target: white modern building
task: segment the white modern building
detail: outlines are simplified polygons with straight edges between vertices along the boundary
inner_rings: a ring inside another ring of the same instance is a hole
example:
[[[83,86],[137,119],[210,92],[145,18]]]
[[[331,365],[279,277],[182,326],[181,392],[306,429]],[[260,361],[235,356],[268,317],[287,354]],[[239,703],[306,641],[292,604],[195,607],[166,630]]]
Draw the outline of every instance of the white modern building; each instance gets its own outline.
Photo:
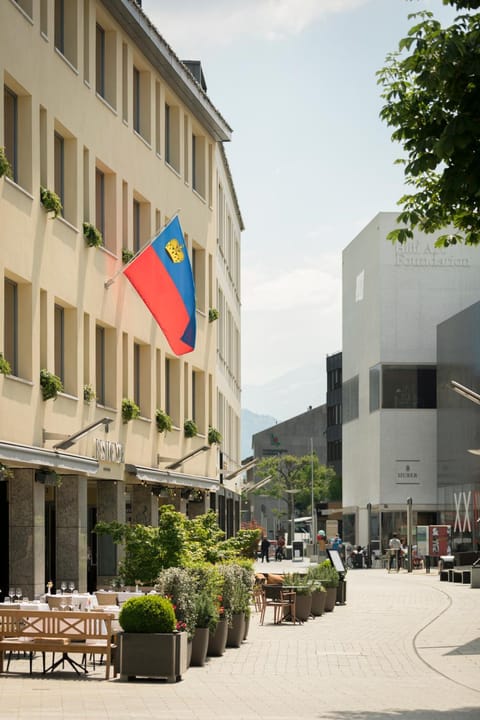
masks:
[[[406,535],[407,497],[412,499],[413,525],[435,523],[439,510],[437,483],[437,325],[478,300],[480,283],[480,253],[478,249],[459,246],[443,249],[434,248],[436,237],[419,234],[405,245],[393,245],[385,237],[395,227],[397,213],[379,213],[343,251],[343,473],[344,539],[364,545],[371,539],[373,547],[383,548],[392,530]]]

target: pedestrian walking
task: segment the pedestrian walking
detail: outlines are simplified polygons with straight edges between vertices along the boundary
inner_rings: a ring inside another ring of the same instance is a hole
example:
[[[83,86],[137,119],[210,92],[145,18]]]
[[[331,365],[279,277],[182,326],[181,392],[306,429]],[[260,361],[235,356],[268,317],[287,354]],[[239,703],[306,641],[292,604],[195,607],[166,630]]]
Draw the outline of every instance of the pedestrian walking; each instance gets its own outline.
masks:
[[[263,563],[265,558],[266,558],[266,562],[269,562],[269,552],[270,542],[266,536],[262,536],[261,545],[261,562]]]
[[[402,545],[400,540],[394,531],[389,541],[389,565],[388,572],[390,572],[395,561],[396,571],[398,572],[400,568],[400,556]]]

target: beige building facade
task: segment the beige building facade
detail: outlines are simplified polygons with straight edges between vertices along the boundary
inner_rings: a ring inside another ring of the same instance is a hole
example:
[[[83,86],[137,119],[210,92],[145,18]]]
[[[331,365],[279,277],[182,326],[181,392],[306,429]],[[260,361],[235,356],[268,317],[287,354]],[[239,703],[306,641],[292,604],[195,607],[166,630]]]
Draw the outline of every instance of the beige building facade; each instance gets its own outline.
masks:
[[[179,60],[134,0],[6,0],[0,6],[0,68],[3,84],[0,118],[0,143],[12,168],[11,177],[0,177],[0,351],[11,366],[0,377],[0,505],[2,546],[0,588],[16,585],[31,597],[44,592],[46,582],[74,581],[79,590],[106,583],[117,572],[117,549],[91,532],[97,520],[115,520],[157,524],[159,503],[169,503],[192,517],[213,507],[230,535],[238,528],[239,500],[222,482],[222,461],[240,466],[240,249],[243,224],[222,143],[231,140],[231,128],[207,96],[201,71],[196,80],[188,66]],[[195,277],[197,338],[193,353],[175,356],[148,309],[123,274],[124,262],[152,239],[178,212]],[[55,399],[43,399],[40,377],[42,369],[60,377],[63,388]],[[64,209],[57,218],[40,202],[41,188],[57,193]],[[124,422],[122,400],[131,400],[140,408],[140,417]],[[156,423],[157,409],[171,416],[174,430],[159,433]],[[89,246],[84,230],[100,230],[101,246]],[[184,422],[193,419],[199,431],[192,439],[185,436]],[[219,429],[223,443],[208,443],[209,428]],[[211,309],[219,309],[219,318],[213,321]]]

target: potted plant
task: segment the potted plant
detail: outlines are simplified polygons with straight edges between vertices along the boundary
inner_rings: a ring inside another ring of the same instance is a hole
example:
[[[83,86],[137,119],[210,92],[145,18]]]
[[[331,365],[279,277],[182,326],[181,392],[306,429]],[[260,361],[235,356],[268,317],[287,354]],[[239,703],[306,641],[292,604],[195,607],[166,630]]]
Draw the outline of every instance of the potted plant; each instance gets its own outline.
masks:
[[[208,441],[209,445],[216,444],[220,445],[222,441],[222,436],[221,434],[216,428],[209,426],[208,433]]]
[[[195,629],[192,640],[192,645],[191,666],[203,666],[206,660],[208,649],[210,632],[214,633],[218,620],[218,604],[216,603],[212,594],[206,587],[195,595],[196,618]]]
[[[85,402],[89,403],[96,398],[96,394],[94,389],[93,389],[92,385],[88,384],[86,384],[83,388],[83,397]]]
[[[339,574],[328,559],[326,559],[315,568],[315,578],[320,581],[326,589],[325,611],[330,612],[334,610],[337,596],[337,588],[339,584]]]
[[[311,582],[312,592],[312,604],[311,613],[314,617],[321,616],[325,609],[326,594],[326,589],[316,575],[316,566],[307,569],[307,576]]]
[[[44,187],[40,187],[40,199],[43,206],[47,212],[52,212],[54,218],[55,218],[62,214],[63,208],[61,201],[59,197],[55,192],[48,189]]]
[[[5,176],[12,178],[13,174],[11,166],[6,156],[4,147],[0,147],[0,177]]]
[[[190,420],[185,420],[184,425],[184,434],[186,438],[191,438],[195,437],[198,433],[198,428],[194,420],[188,419]]]
[[[140,409],[136,403],[132,400],[127,398],[122,398],[122,408],[121,408],[123,423],[126,424],[131,420],[139,417],[140,413]]]
[[[209,312],[208,314],[210,324],[219,318],[219,313],[218,309],[214,308],[209,308]]]
[[[59,377],[45,369],[41,369],[40,374],[40,382],[43,400],[45,401],[49,399],[56,399],[58,393],[63,391],[63,385]]]
[[[93,224],[88,222],[83,222],[83,232],[86,242],[89,247],[100,247],[103,243],[103,239],[102,234]]]
[[[298,573],[287,575],[285,575],[284,587],[292,587],[296,594],[295,609],[296,619],[303,623],[308,620],[311,614],[312,602],[312,584],[307,575],[303,575]]]
[[[133,259],[134,255],[134,251],[127,248],[122,248],[122,263],[126,265],[127,264]]]
[[[193,636],[195,630],[197,613],[195,599],[195,592],[196,588],[194,579],[187,569],[179,567],[170,567],[162,570],[155,584],[156,591],[171,601],[174,607],[178,631],[185,631],[190,638]]]
[[[4,357],[2,353],[0,353],[0,374],[4,374],[7,375],[11,374],[11,368],[10,364]]]
[[[120,680],[128,680],[137,676],[163,678],[170,682],[179,681],[187,668],[187,633],[176,631],[177,621],[172,603],[169,599],[156,595],[143,595],[143,596],[131,598],[124,603],[119,615],[119,622],[124,632],[119,634],[120,654]]]
[[[155,417],[156,425],[158,432],[170,432],[173,428],[173,423],[172,418],[164,411],[156,408]]]

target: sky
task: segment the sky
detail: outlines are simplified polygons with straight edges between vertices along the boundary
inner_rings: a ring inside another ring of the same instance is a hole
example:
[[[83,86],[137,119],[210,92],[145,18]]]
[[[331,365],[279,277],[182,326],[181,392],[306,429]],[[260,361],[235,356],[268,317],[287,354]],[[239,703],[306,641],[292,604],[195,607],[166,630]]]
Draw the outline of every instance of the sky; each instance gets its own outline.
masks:
[[[232,141],[225,146],[245,227],[242,237],[242,385],[261,385],[317,361],[324,368],[326,356],[341,351],[341,252],[378,212],[394,211],[404,190],[402,168],[393,161],[402,155],[400,147],[390,141],[391,131],[378,117],[383,102],[375,75],[411,25],[407,14],[429,8],[442,21],[453,18],[452,9],[443,7],[442,0],[143,0],[144,11],[181,60],[201,60],[211,101],[233,129]]]

